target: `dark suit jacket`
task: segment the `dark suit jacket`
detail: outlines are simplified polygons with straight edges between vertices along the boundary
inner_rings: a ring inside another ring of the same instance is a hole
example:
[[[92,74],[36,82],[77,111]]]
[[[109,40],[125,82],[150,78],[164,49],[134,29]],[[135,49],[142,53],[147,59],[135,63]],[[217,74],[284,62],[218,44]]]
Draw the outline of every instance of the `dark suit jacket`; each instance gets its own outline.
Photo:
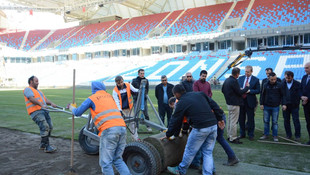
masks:
[[[155,95],[157,99],[158,102],[158,106],[163,105],[164,95],[163,84],[161,83],[162,84],[158,84],[155,88]],[[170,84],[169,82],[167,85],[167,89],[168,101],[169,99],[169,98],[173,97],[172,88],[173,90],[174,85]]]
[[[301,83],[302,92],[302,96],[307,96],[308,98],[308,102],[309,104],[310,96],[310,79],[309,81],[306,85],[306,83],[308,75],[307,74],[303,76]]]
[[[284,80],[282,83],[283,93],[284,91],[283,99],[285,99],[287,104],[291,104],[294,107],[299,107],[301,94],[301,83],[295,80],[293,80],[293,83],[290,89],[287,88],[287,82]]]
[[[227,105],[232,105],[236,106],[243,105],[243,103],[242,94],[246,92],[250,88],[246,87],[242,90],[241,90],[237,79],[232,76],[231,76],[225,80],[222,86],[222,92],[224,95],[226,102]]]
[[[247,94],[246,99],[249,107],[251,108],[255,108],[257,105],[258,101],[256,95],[260,93],[260,86],[259,79],[256,77],[252,75],[251,79],[249,83],[250,87],[249,88],[250,92],[248,93]],[[244,82],[246,78],[246,76],[241,76],[240,78],[239,76],[238,82],[240,87],[243,87]]]

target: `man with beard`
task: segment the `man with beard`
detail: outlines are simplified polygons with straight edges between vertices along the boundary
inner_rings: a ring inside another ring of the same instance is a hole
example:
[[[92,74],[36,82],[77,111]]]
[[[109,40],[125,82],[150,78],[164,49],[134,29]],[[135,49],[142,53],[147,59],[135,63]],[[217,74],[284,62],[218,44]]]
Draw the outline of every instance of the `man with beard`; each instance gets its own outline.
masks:
[[[200,73],[200,76],[199,80],[195,81],[194,85],[193,86],[193,91],[198,92],[200,91],[205,93],[207,96],[211,98],[212,96],[211,88],[210,84],[206,81],[207,73],[207,71],[206,70],[202,70]]]

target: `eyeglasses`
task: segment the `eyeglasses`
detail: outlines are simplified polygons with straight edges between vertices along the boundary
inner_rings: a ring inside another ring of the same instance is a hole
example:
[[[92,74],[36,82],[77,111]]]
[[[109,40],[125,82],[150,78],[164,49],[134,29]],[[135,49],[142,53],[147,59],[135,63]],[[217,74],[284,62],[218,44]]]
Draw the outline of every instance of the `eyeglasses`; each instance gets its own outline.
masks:
[[[163,80],[160,81],[167,81],[167,79]]]
[[[191,76],[187,76],[187,78],[193,77]]]

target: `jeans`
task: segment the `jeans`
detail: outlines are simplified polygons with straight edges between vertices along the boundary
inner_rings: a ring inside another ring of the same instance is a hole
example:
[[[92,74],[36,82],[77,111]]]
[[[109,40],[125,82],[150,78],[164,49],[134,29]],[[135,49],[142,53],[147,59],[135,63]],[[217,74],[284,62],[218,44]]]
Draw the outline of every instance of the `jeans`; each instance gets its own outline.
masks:
[[[226,153],[228,157],[228,159],[232,159],[236,157],[234,152],[226,140],[223,135],[224,134],[224,130],[223,130],[220,128],[218,128],[217,131],[217,135],[216,139],[217,141],[222,147]],[[223,119],[225,122],[226,124],[226,117],[224,114]]]
[[[143,113],[146,120],[149,120],[148,108],[147,101],[148,101],[146,97],[144,100],[144,109]],[[134,98],[134,104],[135,108],[136,106],[137,99],[135,98]],[[137,108],[140,110],[141,106],[138,106]]]
[[[272,134],[273,136],[277,136],[278,134],[278,120],[279,110],[279,106],[277,107],[273,107],[265,106],[264,104],[263,116],[264,114],[264,135],[268,136],[269,135],[270,127],[270,116],[272,119]]]
[[[43,137],[49,136],[53,128],[53,123],[52,125],[51,117],[50,117],[48,112],[41,110],[40,110],[32,113],[32,114],[35,113],[35,114],[32,119],[39,127],[40,131],[40,136]]]
[[[169,108],[171,107],[167,104],[163,104],[159,105],[158,103],[158,109],[159,115],[163,123],[165,123],[165,114],[167,114],[167,119],[168,123],[167,126],[169,126],[169,122],[172,114],[172,108]]]
[[[290,116],[292,113],[292,118],[295,130],[295,138],[300,138],[301,134],[300,132],[301,130],[300,122],[299,117],[299,106],[295,107],[294,107],[291,105],[287,105],[287,108],[284,112],[283,110],[284,125],[287,137],[292,137],[292,134],[290,122]]]
[[[107,129],[103,131],[101,136],[100,138],[99,159],[99,165],[101,166],[102,172],[103,174],[110,175],[114,174],[113,168],[112,163],[120,174],[121,175],[127,175],[131,174],[127,166],[123,160],[122,155],[124,151],[126,144],[126,127],[119,126],[115,126]]]
[[[232,149],[226,140],[223,135],[225,131],[218,127],[217,130],[217,135],[216,139],[219,144],[220,144],[226,153],[228,157],[228,159],[232,159],[236,158],[234,151]],[[201,152],[201,148],[197,153],[191,164],[197,167],[199,167],[201,162],[202,153]],[[223,119],[225,122],[226,124],[226,117],[224,114]],[[214,171],[215,173],[215,169],[214,167]]]
[[[212,153],[214,148],[215,142],[217,135],[217,125],[215,125],[205,128],[201,128],[199,129],[193,128],[188,138],[187,142],[183,156],[182,162],[179,164],[178,168],[181,175],[187,174],[186,173],[186,172],[188,168],[198,151],[201,149],[203,160],[203,175],[209,174],[212,175],[213,171],[213,157]]]

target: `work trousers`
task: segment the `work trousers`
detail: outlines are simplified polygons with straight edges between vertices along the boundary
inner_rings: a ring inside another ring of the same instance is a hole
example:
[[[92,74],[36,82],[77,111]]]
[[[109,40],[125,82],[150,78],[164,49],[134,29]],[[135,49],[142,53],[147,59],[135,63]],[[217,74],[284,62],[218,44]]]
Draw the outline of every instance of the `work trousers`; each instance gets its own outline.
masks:
[[[227,126],[227,134],[230,141],[237,139],[237,125],[239,117],[240,107],[241,106],[227,105],[228,111]]]
[[[136,122],[132,121],[134,122],[130,122],[129,127],[131,135],[133,141],[137,141],[139,139],[138,136],[138,129],[136,125]],[[125,116],[128,117],[134,117],[134,110],[127,109],[123,109],[122,111]]]

